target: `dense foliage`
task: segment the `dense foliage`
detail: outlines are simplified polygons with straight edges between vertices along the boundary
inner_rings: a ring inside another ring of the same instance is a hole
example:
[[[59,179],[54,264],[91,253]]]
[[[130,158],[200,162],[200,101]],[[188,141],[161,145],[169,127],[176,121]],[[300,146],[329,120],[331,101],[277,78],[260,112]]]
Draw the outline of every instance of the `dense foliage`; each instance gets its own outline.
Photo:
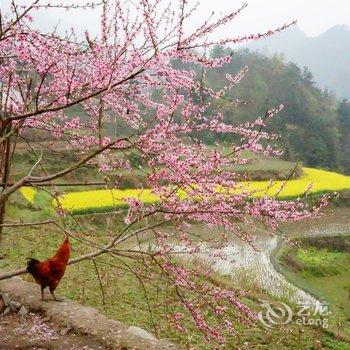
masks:
[[[221,107],[225,122],[235,124],[239,121],[243,122],[252,120],[265,113],[269,106],[283,104],[285,109],[269,123],[270,131],[281,135],[279,145],[284,151],[284,158],[295,161],[300,160],[307,166],[335,169],[349,173],[350,169],[348,157],[349,151],[350,105],[344,100],[338,108],[338,102],[332,94],[327,91],[322,91],[315,86],[312,74],[308,68],[302,69],[293,63],[286,63],[281,55],[269,58],[261,54],[244,50],[233,51],[232,49],[218,46],[211,51],[212,58],[218,58],[232,53],[233,58],[228,64],[202,72],[197,66],[198,78],[204,86],[216,89],[224,88],[227,74],[236,74],[241,70],[247,68],[244,78],[234,89],[226,93],[224,97],[211,104],[211,108],[207,112],[208,117]],[[230,141],[231,135],[213,135],[205,132],[204,139],[208,144],[214,142],[218,137],[222,140]],[[183,65],[178,61],[174,63],[177,67]]]

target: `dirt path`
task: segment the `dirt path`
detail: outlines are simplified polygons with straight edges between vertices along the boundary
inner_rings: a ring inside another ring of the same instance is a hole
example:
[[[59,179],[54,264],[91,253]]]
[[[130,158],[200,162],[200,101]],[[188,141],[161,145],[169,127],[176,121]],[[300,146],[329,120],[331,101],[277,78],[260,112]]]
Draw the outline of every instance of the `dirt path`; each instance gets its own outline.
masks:
[[[69,328],[62,328],[57,324],[42,316],[36,313],[31,313],[22,317],[14,313],[10,313],[4,316],[0,314],[0,350],[26,349],[55,350],[101,350],[108,349],[86,335],[76,334]]]

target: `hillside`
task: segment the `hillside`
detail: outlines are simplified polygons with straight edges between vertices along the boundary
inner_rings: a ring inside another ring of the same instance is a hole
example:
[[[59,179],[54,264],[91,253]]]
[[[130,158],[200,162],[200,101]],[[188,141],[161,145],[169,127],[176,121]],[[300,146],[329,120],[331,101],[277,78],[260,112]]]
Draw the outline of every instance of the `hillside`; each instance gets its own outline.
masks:
[[[299,27],[294,27],[266,39],[260,40],[246,46],[252,51],[256,50],[269,56],[276,54],[283,54],[288,61],[294,62],[299,65],[309,67],[314,76],[315,81],[321,89],[327,89],[335,92],[339,98],[350,98],[350,28],[344,25],[339,25],[331,28],[317,37],[308,37],[303,33]]]
[[[278,145],[284,152],[285,159],[291,161],[301,161],[308,166],[334,170],[346,173],[350,172],[347,153],[349,138],[350,105],[345,100],[341,103],[333,96],[327,92],[320,90],[313,81],[313,74],[307,69],[303,69],[294,63],[287,63],[280,56],[267,57],[262,54],[241,49],[236,51],[226,47],[215,47],[211,53],[212,57],[218,58],[228,54],[233,56],[231,62],[220,68],[207,69],[205,78],[202,83],[208,88],[219,90],[223,88],[227,81],[227,74],[234,76],[240,72],[244,67],[248,67],[245,77],[219,100],[211,103],[205,115],[209,118],[216,114],[221,107],[224,121],[232,125],[236,125],[241,122],[251,121],[264,116],[267,110],[284,104],[284,109],[268,122],[269,131],[279,135]],[[233,137],[223,133],[215,136],[208,132],[200,135],[206,143],[211,143],[217,140],[231,142]],[[189,66],[177,61],[173,64],[187,69],[198,69],[194,66]],[[194,95],[194,99],[202,97]],[[198,80],[201,74],[198,70]]]

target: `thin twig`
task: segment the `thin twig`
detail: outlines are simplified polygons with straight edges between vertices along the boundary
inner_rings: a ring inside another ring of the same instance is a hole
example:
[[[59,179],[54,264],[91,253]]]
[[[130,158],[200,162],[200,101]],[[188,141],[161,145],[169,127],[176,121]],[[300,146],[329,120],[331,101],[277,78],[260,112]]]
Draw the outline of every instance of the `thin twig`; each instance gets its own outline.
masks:
[[[93,264],[95,269],[96,275],[98,279],[100,288],[101,289],[102,301],[103,307],[105,312],[107,312],[105,300],[105,293],[101,278],[96,261],[94,260],[96,259],[92,259]]]
[[[54,220],[48,220],[46,221],[33,222],[21,223],[6,223],[0,224],[0,226],[5,227],[19,227],[32,226],[36,226],[49,224],[54,223]]]

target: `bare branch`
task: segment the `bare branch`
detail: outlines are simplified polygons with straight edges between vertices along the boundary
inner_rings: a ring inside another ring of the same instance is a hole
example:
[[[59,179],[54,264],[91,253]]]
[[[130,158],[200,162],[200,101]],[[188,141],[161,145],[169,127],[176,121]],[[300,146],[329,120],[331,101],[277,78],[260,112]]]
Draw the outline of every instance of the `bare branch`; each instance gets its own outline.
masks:
[[[96,259],[92,259],[92,260],[94,267],[101,291],[102,299],[102,304],[105,312],[108,310],[106,310],[105,293],[101,278],[96,261],[94,260]]]

